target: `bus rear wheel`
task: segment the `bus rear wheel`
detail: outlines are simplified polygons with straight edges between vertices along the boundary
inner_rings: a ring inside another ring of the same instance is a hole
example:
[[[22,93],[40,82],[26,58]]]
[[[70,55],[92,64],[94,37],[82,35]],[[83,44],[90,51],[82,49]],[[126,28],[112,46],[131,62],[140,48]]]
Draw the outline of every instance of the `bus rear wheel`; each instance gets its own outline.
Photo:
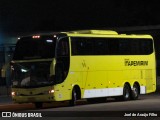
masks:
[[[123,89],[123,96],[122,97],[124,101],[130,100],[131,94],[130,95],[131,91],[131,90],[128,84],[125,84],[124,88]]]
[[[131,99],[134,100],[138,99],[139,95],[139,88],[137,84],[134,84],[133,87],[131,95]]]

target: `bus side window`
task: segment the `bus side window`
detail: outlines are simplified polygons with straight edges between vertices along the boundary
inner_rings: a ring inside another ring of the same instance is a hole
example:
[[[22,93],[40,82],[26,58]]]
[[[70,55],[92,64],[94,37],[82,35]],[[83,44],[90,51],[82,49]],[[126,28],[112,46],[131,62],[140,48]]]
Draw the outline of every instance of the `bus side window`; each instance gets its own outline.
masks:
[[[140,55],[140,46],[141,48],[140,44],[140,40],[138,39],[131,39],[131,48],[130,48],[131,50],[131,54],[134,55]]]
[[[141,44],[140,42],[141,46],[141,53],[143,54],[147,54],[145,55],[150,54],[153,52],[153,45],[152,41],[148,39],[149,40],[141,40]]]
[[[94,49],[95,55],[108,55],[109,53],[108,46],[108,42],[106,38],[95,38],[94,45]]]
[[[109,47],[109,55],[119,55],[120,54],[119,47],[119,40],[115,38],[113,39],[114,38],[110,38],[108,39]]]
[[[130,47],[130,40],[128,39],[119,39],[119,54],[122,55],[130,55],[131,54]]]
[[[71,44],[72,48],[72,55],[85,55],[86,53],[86,42],[85,38],[75,38],[73,37],[71,42],[72,46]]]

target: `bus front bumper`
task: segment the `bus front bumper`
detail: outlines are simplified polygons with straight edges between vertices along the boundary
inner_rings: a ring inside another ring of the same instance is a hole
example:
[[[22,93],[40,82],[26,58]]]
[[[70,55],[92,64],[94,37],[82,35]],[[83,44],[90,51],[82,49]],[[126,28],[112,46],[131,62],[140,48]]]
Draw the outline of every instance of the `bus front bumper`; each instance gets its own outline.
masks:
[[[12,99],[14,103],[27,103],[42,102],[51,102],[55,101],[54,98],[53,94],[50,95],[50,94],[46,95],[42,95],[28,96],[12,96]]]

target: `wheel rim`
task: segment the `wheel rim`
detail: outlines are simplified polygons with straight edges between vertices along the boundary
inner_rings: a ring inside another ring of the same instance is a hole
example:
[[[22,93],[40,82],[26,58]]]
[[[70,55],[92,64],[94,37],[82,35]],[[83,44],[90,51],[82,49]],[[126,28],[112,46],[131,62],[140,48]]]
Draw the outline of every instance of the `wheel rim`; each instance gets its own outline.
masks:
[[[76,92],[75,91],[74,89],[73,96],[73,100],[74,104],[76,104],[77,96]]]
[[[128,99],[130,95],[129,91],[130,90],[126,89],[125,94],[125,98]]]
[[[123,94],[124,100],[129,100],[130,98],[130,89],[128,85],[125,85],[124,88],[124,93]]]
[[[138,95],[138,88],[135,86],[134,85],[133,92],[135,97],[139,96]]]

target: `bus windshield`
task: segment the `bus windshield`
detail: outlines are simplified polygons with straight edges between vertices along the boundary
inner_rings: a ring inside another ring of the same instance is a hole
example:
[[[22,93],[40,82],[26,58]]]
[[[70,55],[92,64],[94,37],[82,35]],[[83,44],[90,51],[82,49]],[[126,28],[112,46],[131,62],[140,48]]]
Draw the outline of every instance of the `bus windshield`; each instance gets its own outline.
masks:
[[[51,61],[38,61],[34,62],[29,62],[15,63],[11,65],[12,73],[12,77],[13,87],[26,88],[36,87],[40,87],[50,85],[52,85],[54,81],[55,82],[53,78],[55,76],[50,76],[50,67]]]
[[[28,37],[24,37],[20,39],[17,43],[15,51],[13,58],[13,60],[24,60],[35,59],[39,59],[54,58],[55,54],[55,48],[56,42],[56,38],[55,38],[52,36],[41,36],[33,37],[35,36],[32,36]]]

